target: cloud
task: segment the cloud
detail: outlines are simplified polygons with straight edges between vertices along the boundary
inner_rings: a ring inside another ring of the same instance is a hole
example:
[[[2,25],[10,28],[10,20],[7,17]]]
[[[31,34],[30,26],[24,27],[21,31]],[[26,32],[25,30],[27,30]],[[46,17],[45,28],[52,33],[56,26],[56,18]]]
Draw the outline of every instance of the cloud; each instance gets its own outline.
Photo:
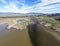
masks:
[[[58,9],[56,8],[60,6],[60,2],[59,4],[60,0],[37,0],[36,2],[32,2],[36,4],[29,6],[28,6],[25,4],[26,0],[22,0],[24,1],[20,0],[20,3],[18,0],[12,1],[14,0],[10,1],[9,2],[8,4],[6,0],[0,0],[2,3],[6,4],[4,7],[5,10],[3,11],[8,12],[16,12],[23,13],[36,12],[51,12],[56,10],[54,9]],[[22,5],[19,9],[17,6],[19,3],[20,5],[18,6]],[[38,3],[37,4],[37,2],[38,2]],[[51,9],[52,9],[52,10],[51,11]]]
[[[8,2],[10,3],[4,6],[4,7],[7,12],[9,12],[18,11],[18,9],[16,5],[16,3],[12,2]]]
[[[0,0],[0,2],[1,2],[5,4],[8,3],[4,0]]]
[[[28,13],[28,11],[25,11],[25,8],[26,6],[22,4],[21,3],[22,7],[20,8],[18,8],[17,5],[19,2],[8,2],[10,3],[4,6],[5,10],[5,12],[10,12],[21,13]]]
[[[42,0],[40,3],[38,3],[32,6],[31,6],[26,9],[27,11],[29,11],[29,12],[41,12],[46,10],[50,11],[51,10],[51,12],[53,11],[51,9],[56,9],[57,7],[60,6],[60,3],[57,2],[60,2],[60,0]],[[49,4],[54,4],[54,5],[49,5]],[[54,11],[57,12],[55,10],[53,10]],[[55,4],[54,3],[55,3]],[[48,6],[47,6],[48,5]]]
[[[60,0],[42,0],[41,4],[42,3],[43,4],[44,2],[45,5],[53,3],[60,2]]]
[[[6,4],[4,7],[5,10],[3,11],[7,12],[11,12],[22,13],[29,13],[27,12],[29,11],[25,10],[28,6],[25,5],[23,0],[23,3],[22,0],[20,1],[22,2],[14,1],[10,1],[8,5],[6,1],[7,6]],[[18,3],[19,4],[23,6],[20,8],[17,7]]]

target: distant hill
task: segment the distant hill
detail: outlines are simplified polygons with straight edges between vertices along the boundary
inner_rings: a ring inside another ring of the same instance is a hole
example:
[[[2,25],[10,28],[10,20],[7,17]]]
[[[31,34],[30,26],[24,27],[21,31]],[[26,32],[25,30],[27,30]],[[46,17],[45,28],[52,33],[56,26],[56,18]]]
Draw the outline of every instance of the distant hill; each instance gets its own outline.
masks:
[[[0,13],[0,17],[12,16],[28,16],[37,15],[41,15],[43,13]]]
[[[10,12],[5,13],[1,13],[0,11],[0,17],[5,17],[9,16],[7,17],[12,16],[27,16],[38,15],[46,15],[51,17],[52,16],[58,16],[56,17],[60,16],[60,13],[54,13],[50,14],[40,13],[30,12],[32,13],[10,13],[12,12],[8,13]]]
[[[25,16],[25,14],[19,13],[0,13],[0,17],[4,17],[11,16]]]
[[[47,14],[47,16],[52,17],[58,19],[60,18],[60,13],[55,13],[53,14]]]

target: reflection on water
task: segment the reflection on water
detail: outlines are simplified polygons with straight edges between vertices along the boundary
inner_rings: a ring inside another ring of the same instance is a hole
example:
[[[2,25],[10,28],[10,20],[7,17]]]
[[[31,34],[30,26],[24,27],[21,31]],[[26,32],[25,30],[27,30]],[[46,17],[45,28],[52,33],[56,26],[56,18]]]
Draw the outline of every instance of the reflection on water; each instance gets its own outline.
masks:
[[[5,33],[7,30],[8,32],[8,23],[0,23],[0,35]],[[4,33],[3,33],[3,32],[4,32]]]

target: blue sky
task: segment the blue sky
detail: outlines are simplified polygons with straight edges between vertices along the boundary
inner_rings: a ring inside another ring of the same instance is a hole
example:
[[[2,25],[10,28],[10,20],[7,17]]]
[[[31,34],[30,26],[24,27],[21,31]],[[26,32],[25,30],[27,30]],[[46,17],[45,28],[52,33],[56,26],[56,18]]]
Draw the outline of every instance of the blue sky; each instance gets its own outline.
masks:
[[[32,12],[41,13],[60,13],[60,0],[0,0],[0,12],[7,12],[20,13],[28,13]]]

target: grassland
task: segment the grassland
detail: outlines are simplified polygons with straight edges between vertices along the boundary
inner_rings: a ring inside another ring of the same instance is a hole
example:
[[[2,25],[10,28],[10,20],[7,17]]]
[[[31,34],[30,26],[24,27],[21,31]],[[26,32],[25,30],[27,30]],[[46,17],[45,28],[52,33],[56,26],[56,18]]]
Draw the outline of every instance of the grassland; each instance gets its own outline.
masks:
[[[42,16],[38,17],[39,22],[40,21],[44,21],[43,20],[48,22],[55,26],[56,26],[60,27],[60,22],[55,20],[56,19],[45,16]]]
[[[28,17],[1,17],[0,19],[0,23],[5,22],[6,22],[10,25],[15,23],[17,21],[15,20],[24,19],[28,19]]]

